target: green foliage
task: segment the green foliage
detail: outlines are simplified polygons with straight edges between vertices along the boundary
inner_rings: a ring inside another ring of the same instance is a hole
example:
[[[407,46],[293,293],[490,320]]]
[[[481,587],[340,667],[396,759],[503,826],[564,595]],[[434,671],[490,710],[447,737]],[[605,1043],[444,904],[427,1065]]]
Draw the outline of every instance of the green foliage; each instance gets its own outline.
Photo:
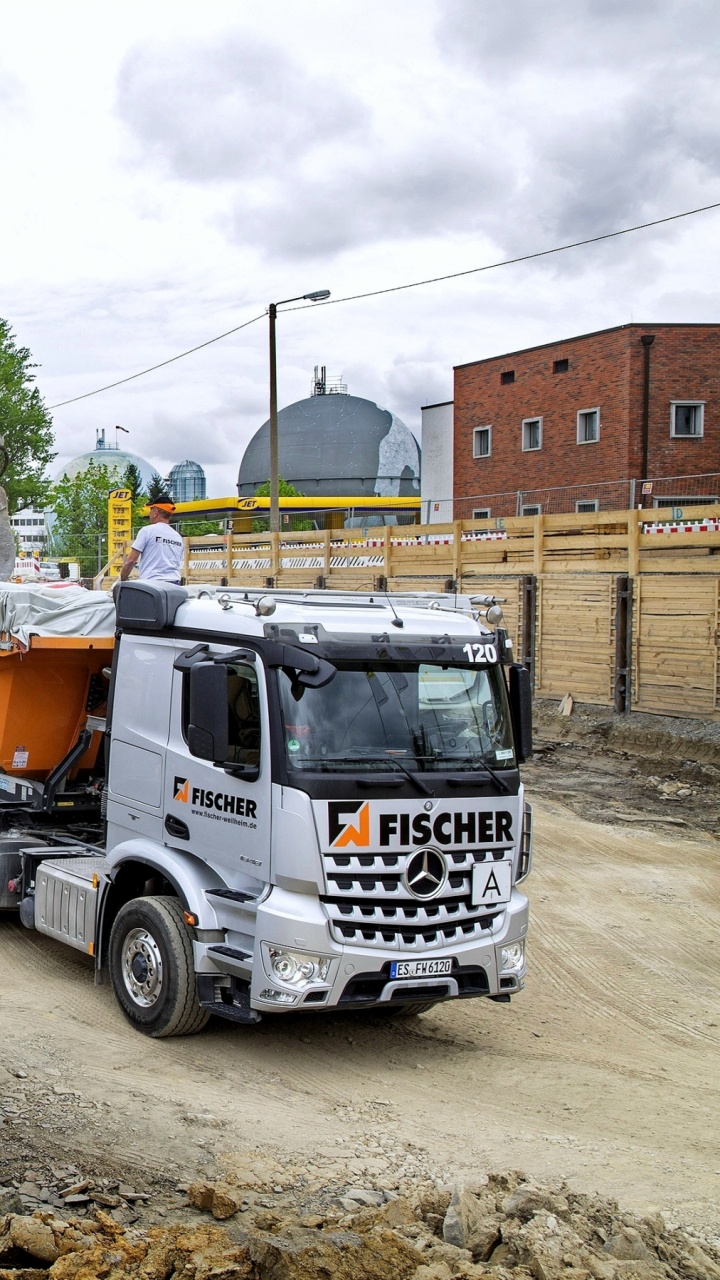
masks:
[[[136,464],[129,462],[122,476],[119,487],[130,490],[132,498],[133,504],[136,504],[142,492],[143,484],[141,473]]]
[[[290,512],[285,513],[281,511],[281,530],[286,532],[308,530],[313,528],[313,520]],[[278,497],[301,497],[306,496],[292,484],[279,477],[278,482]],[[269,515],[256,518],[252,524],[252,532],[263,532],[268,529],[270,524]],[[270,480],[257,486],[255,490],[255,497],[270,497]]]
[[[282,477],[278,477],[278,487],[279,497],[301,497],[305,495],[300,491],[290,482],[285,481]],[[270,480],[262,483],[255,488],[255,497],[270,497]]]
[[[167,500],[168,492],[168,484],[167,480],[163,480],[157,472],[154,471],[147,489],[147,496],[148,502],[154,502]]]
[[[71,556],[79,559],[81,576],[88,577],[98,572],[107,559],[108,493],[120,486],[120,473],[117,469],[91,460],[86,470],[74,478],[64,477],[51,489],[49,500],[55,516],[51,533],[51,554],[58,556]]]
[[[0,319],[0,430],[8,456],[8,467],[1,481],[6,491],[11,514],[27,506],[33,506],[39,509],[46,505],[50,484],[45,474],[47,465],[54,458],[52,422],[39,393],[32,370],[38,366],[32,362],[29,350],[16,345],[9,323]]]
[[[172,523],[179,533],[184,537],[195,537],[207,534],[213,534],[224,535],[224,529],[223,522],[219,520],[207,520],[188,518],[178,522],[173,519]]]

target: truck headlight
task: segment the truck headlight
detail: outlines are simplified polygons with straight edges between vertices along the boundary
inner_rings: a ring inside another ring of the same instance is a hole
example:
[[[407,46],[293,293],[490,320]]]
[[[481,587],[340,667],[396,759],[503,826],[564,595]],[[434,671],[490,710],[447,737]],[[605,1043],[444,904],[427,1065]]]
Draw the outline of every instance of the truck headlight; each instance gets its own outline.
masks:
[[[330,970],[331,958],[293,951],[263,943],[264,961],[267,976],[273,980],[288,986],[303,989],[311,984],[326,981]]]
[[[499,970],[502,973],[515,972],[523,968],[524,963],[524,941],[515,941],[498,948]]]

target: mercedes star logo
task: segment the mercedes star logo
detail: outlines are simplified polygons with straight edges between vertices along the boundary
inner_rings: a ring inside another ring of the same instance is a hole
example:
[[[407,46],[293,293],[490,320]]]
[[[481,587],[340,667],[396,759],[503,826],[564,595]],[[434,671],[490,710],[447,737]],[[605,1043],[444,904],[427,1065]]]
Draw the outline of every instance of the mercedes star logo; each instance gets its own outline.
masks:
[[[442,889],[445,883],[447,875],[447,867],[445,859],[439,851],[433,848],[427,848],[415,851],[410,857],[406,865],[405,874],[405,883],[408,890],[413,896],[422,899],[430,899],[437,895]]]

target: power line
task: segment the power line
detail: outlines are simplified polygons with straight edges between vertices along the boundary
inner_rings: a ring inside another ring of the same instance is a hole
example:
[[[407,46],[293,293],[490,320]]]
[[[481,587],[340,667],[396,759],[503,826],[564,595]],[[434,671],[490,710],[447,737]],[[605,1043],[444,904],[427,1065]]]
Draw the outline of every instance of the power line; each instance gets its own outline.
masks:
[[[48,407],[51,410],[56,409],[96,395],[148,374],[183,358],[248,327],[265,317],[266,311],[249,320],[217,336],[148,368],[91,391]]]
[[[658,226],[720,208],[720,201],[711,204],[569,243],[468,269],[398,285],[286,308],[291,311],[328,306],[394,293],[463,277],[538,259]],[[114,388],[144,376],[205,348],[254,324],[266,315],[266,311],[221,334],[148,368],[91,391],[50,406],[50,410],[57,409]]]
[[[712,204],[588,238],[547,249],[464,270],[422,280],[328,300],[313,305],[330,306],[349,301],[367,298],[414,288],[458,278],[528,261],[563,252],[575,248],[600,242],[688,217],[711,210],[720,208],[720,201]],[[306,305],[287,308],[293,310],[308,309]]]

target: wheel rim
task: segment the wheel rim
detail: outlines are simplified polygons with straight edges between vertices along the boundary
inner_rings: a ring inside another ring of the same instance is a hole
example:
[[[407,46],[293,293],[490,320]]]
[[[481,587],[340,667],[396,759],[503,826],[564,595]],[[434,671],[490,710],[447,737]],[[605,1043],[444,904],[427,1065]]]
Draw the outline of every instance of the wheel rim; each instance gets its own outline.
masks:
[[[127,992],[135,1003],[145,1008],[153,1006],[161,995],[163,987],[163,969],[162,956],[156,941],[150,933],[142,929],[132,929],[126,936],[123,943],[121,962],[123,979]]]

